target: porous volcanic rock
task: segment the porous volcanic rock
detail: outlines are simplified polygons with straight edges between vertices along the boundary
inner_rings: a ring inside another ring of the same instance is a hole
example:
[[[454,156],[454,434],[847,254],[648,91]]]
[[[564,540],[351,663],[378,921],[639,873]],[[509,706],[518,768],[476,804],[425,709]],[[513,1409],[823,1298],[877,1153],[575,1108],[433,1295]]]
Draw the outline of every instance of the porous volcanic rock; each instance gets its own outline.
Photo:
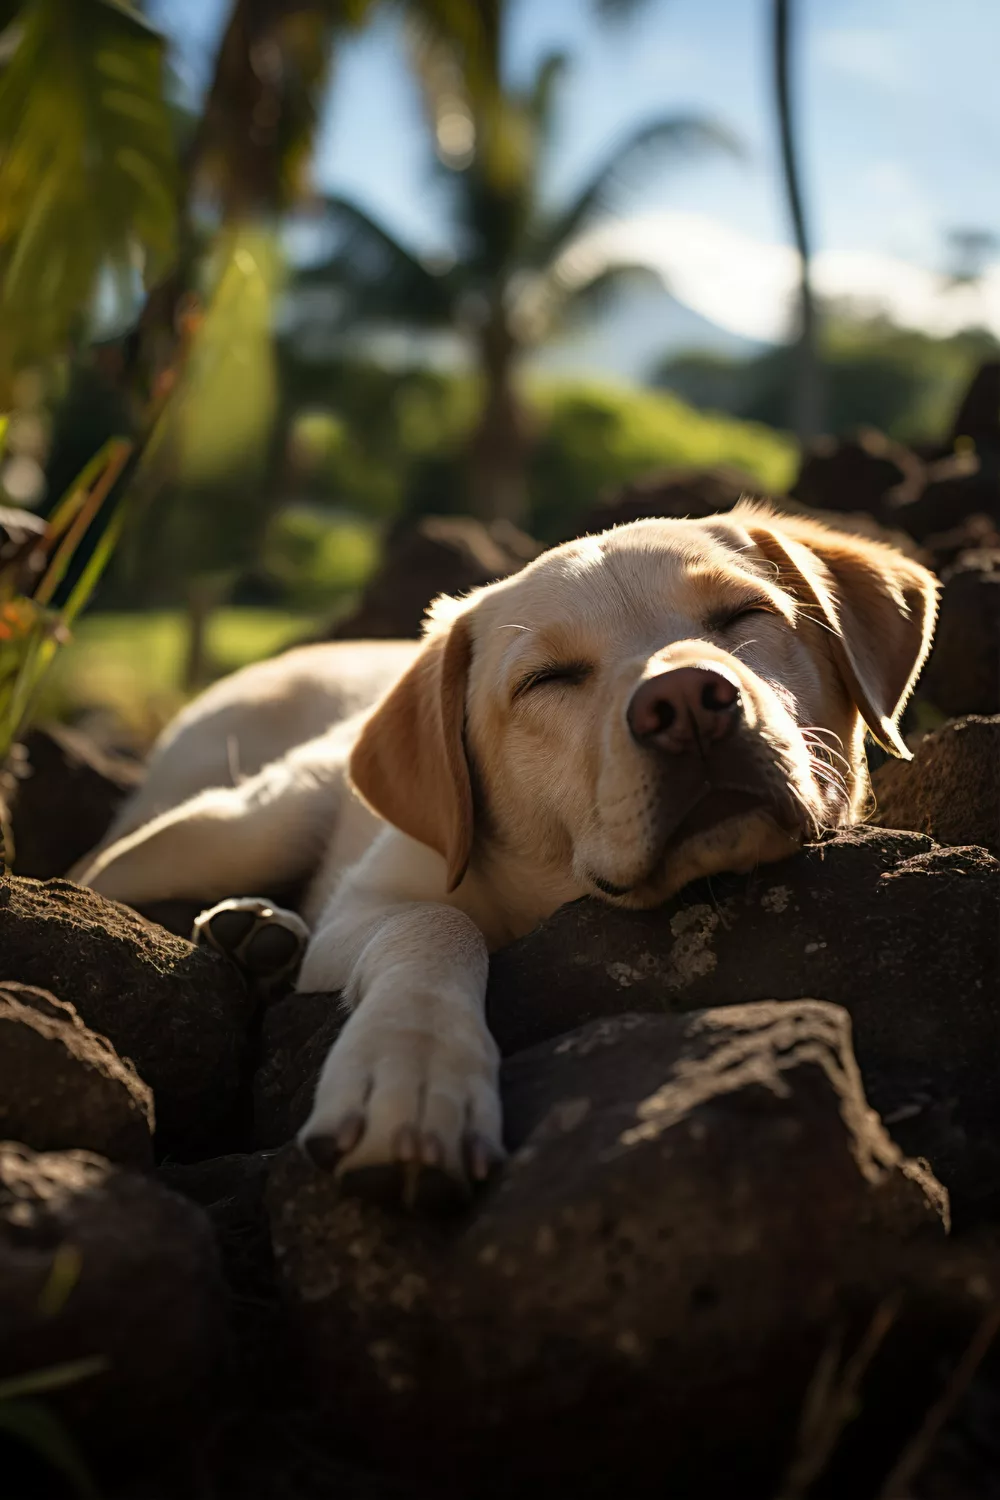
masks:
[[[1000,713],[1000,551],[981,550],[961,554],[952,567],[945,572],[937,628],[931,656],[918,685],[918,696],[950,718],[968,714],[988,715]]]
[[[81,1149],[97,1152],[117,1163],[142,1168],[152,1166],[153,1094],[129,1062],[121,1060],[107,1040],[86,1027],[72,1007],[40,989],[9,982],[0,985],[0,1139],[19,1139],[39,1151]]]
[[[9,817],[13,840],[13,865],[17,874],[42,880],[62,876],[101,840],[121,802],[141,783],[144,773],[138,763],[105,753],[84,734],[64,726],[52,724],[32,727],[14,753],[10,778]]]
[[[872,778],[877,806],[870,821],[884,828],[915,830],[926,833],[942,844],[954,846],[979,845],[1000,857],[1000,716],[970,716],[954,720],[917,741],[912,761],[888,760]]]
[[[474,518],[459,516],[424,516],[418,520],[404,519],[387,536],[382,560],[366,587],[356,610],[323,633],[322,639],[408,639],[420,636],[424,612],[433,599],[442,593],[459,594],[517,572],[541,550],[541,545],[508,523],[498,521],[489,527]]]
[[[791,489],[792,496],[806,505],[824,511],[863,511],[884,518],[892,503],[902,506],[915,499],[922,489],[925,475],[924,465],[912,450],[869,428],[846,440],[824,437],[816,440],[805,455],[800,471]]]
[[[731,1007],[684,1016],[626,1016],[598,1021],[506,1061],[502,1084],[511,1157],[497,1187],[469,1217],[429,1223],[344,1194],[335,1178],[311,1169],[293,1147],[278,1158],[267,1192],[276,1259],[314,1387],[330,1410],[331,1433],[348,1432],[391,1461],[466,1480],[466,1493],[497,1493],[516,1481],[559,1482],[559,1493],[605,1494],[608,1473],[626,1493],[668,1471],[674,1493],[770,1494],[792,1450],[805,1392],[839,1319],[867,1319],[893,1285],[904,1246],[944,1240],[945,1194],[927,1171],[902,1157],[866,1103],[851,1050],[849,1018],[835,1006],[806,1000]]]
[[[237,1131],[241,1078],[254,1004],[238,974],[224,959],[144,921],[126,907],[64,881],[38,882],[5,875],[0,881],[0,944],[6,976],[50,991],[72,1005],[84,1024],[108,1039],[120,1057],[129,1059],[155,1096],[157,1149],[183,1158],[228,1149]]]
[[[984,1212],[1000,1198],[1000,1094],[995,1085],[1000,1045],[1000,865],[985,850],[940,848],[924,835],[857,827],[747,876],[719,877],[690,886],[661,908],[635,913],[587,899],[565,906],[530,934],[492,956],[487,1002],[489,1024],[506,1056],[595,1019],[633,1011],[660,1014],[752,1001],[814,995],[843,1006],[853,1017],[856,1050],[868,1095],[907,1154],[928,1158],[962,1214]],[[255,1133],[262,1146],[280,1146],[305,1122],[322,1060],[342,1026],[343,1014],[331,996],[294,995],[272,1007],[264,1020],[261,1069],[255,1082]]]
[[[102,1359],[104,1368],[49,1397],[89,1449],[126,1453],[155,1435],[175,1441],[204,1422],[224,1351],[223,1289],[211,1229],[200,1210],[148,1178],[118,1169],[97,1155],[78,1151],[40,1154],[10,1142],[0,1144],[0,1379],[83,1359]]]

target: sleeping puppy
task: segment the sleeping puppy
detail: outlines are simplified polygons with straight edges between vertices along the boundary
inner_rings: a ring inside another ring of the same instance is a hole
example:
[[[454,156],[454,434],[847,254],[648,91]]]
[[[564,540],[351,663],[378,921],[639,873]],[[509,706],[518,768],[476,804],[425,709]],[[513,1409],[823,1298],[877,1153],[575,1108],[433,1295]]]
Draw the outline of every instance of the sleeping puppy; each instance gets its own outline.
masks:
[[[78,874],[83,884],[131,904],[181,896],[209,900],[307,878],[303,915],[310,931],[297,984],[305,991],[342,991],[351,1014],[325,1064],[300,1142],[316,1160],[343,1173],[397,1162],[472,1180],[484,1178],[502,1153],[497,1050],[483,1020],[488,952],[523,934],[564,903],[588,894],[623,907],[654,907],[695,878],[781,859],[823,831],[860,817],[867,792],[863,743],[866,729],[889,750],[906,756],[897,721],[929,648],[936,605],[933,575],[887,547],[745,504],[728,515],[692,521],[641,521],[553,549],[509,579],[432,606],[421,645],[315,647],[248,669],[194,703],[154,756],[149,781],[106,846]],[[226,766],[235,741],[243,779],[227,786]]]

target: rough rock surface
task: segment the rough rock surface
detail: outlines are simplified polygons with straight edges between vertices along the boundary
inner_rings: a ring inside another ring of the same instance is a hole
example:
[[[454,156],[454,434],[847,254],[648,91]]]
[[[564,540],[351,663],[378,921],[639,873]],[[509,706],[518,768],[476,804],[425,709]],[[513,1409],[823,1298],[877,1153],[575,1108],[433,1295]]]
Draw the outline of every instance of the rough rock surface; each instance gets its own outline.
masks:
[[[23,1145],[0,1143],[0,1378],[83,1358],[104,1358],[106,1369],[61,1391],[52,1401],[90,1448],[128,1450],[156,1433],[177,1441],[185,1430],[202,1422],[223,1352],[222,1284],[210,1227],[199,1209],[149,1179],[116,1169],[98,1156],[83,1152],[35,1154]]]
[[[792,1450],[802,1399],[838,1316],[868,1316],[894,1278],[893,1265],[910,1239],[943,1240],[945,1196],[927,1171],[902,1157],[866,1104],[850,1045],[849,1019],[838,1007],[804,1001],[732,1007],[683,1017],[625,1016],[592,1024],[508,1061],[502,1083],[512,1158],[496,1190],[470,1219],[430,1226],[342,1195],[334,1178],[308,1168],[293,1147],[278,1160],[267,1191],[275,1251],[287,1294],[299,1311],[299,1337],[336,1426],[379,1446],[391,1429],[398,1461],[446,1470],[474,1451],[476,1483],[490,1490],[521,1477],[574,1481],[573,1493],[604,1493],[609,1471],[624,1491],[669,1466],[672,1493],[697,1479],[699,1494],[777,1479]]]
[[[656,470],[602,495],[597,504],[580,519],[573,536],[602,531],[618,525],[649,517],[681,518],[706,516],[731,510],[742,497],[766,497],[767,491],[754,476],[733,466],[723,464],[705,468],[679,466]]]
[[[939,843],[952,846],[979,845],[1000,857],[1000,717],[971,716],[951,721],[915,744],[913,761],[888,760],[872,778],[877,807],[870,821],[884,828],[914,830],[927,833]]]
[[[137,763],[104,753],[86,736],[59,724],[34,727],[24,738],[14,758],[9,813],[14,849],[14,867],[19,875],[41,879],[60,877],[100,841],[120,803],[141,781],[144,773]]]
[[[937,534],[957,527],[969,516],[984,515],[1000,518],[1000,477],[995,456],[986,452],[965,451],[951,454],[927,466],[925,484],[916,498],[894,512],[898,522],[918,541],[929,542]]]
[[[706,469],[678,468],[655,471],[605,495],[580,523],[579,532],[595,532],[632,521],[649,517],[699,518],[732,510],[741,499],[764,499],[775,511],[814,520],[844,532],[884,542],[927,565],[931,555],[890,519],[880,520],[862,505],[851,490],[840,493],[836,504],[826,508],[784,495],[771,495],[753,477],[736,468],[724,465]]]
[[[850,440],[820,439],[812,444],[791,491],[793,497],[809,506],[828,511],[865,511],[875,516],[884,516],[889,500],[903,506],[917,496],[923,485],[924,467],[915,453],[874,429],[866,429]]]
[[[586,899],[563,908],[531,934],[492,956],[488,998],[489,1024],[506,1055],[598,1018],[635,1010],[657,1014],[756,1000],[816,995],[847,1008],[853,1019],[856,1049],[868,1095],[905,1151],[928,1159],[963,1213],[1000,1201],[1000,1093],[982,1059],[1000,1056],[1000,864],[981,849],[942,849],[922,835],[858,827],[748,877],[725,877],[691,886],[661,909],[632,913]],[[320,1065],[342,1022],[332,997],[302,995],[279,1002],[264,1019],[263,1065],[255,1084],[255,1127],[260,1145],[274,1146],[288,1140],[305,1118]]]
[[[540,545],[508,523],[499,522],[489,527],[470,517],[426,516],[417,521],[403,521],[388,535],[380,567],[370,580],[354,614],[339,621],[322,638],[330,639],[419,638],[425,609],[440,593],[460,593],[515,573],[542,550]]]
[[[183,1157],[226,1149],[236,1129],[242,1069],[253,1005],[237,972],[221,958],[151,925],[126,908],[62,880],[43,883],[6,876],[0,882],[0,940],[5,976],[49,990],[73,1006],[84,1024],[108,1039],[120,1057],[129,1059],[155,1096],[158,1150]]]
[[[153,1094],[129,1063],[120,1059],[106,1039],[85,1027],[73,1007],[38,989],[10,982],[0,985],[0,1138],[23,1141],[39,1152],[79,1148],[98,1153],[119,1164],[143,1168],[152,1165]]]
[[[970,714],[988,715],[1000,713],[1000,551],[976,551],[963,554],[943,576],[943,589],[934,647],[918,686],[918,695],[950,718]]]

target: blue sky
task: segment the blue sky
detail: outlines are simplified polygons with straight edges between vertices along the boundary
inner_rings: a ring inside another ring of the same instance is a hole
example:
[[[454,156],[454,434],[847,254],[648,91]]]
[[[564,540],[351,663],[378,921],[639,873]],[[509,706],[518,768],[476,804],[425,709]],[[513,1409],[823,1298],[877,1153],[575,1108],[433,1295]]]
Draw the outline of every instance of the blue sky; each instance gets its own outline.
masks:
[[[1000,0],[798,0],[795,83],[814,246],[820,251],[874,254],[939,272],[948,265],[947,232],[955,228],[985,228],[1000,236]],[[596,22],[590,0],[512,0],[508,64],[512,79],[525,79],[543,54],[557,48],[570,55],[549,169],[549,192],[556,199],[580,182],[615,137],[656,113],[705,112],[735,130],[747,144],[747,162],[705,159],[645,174],[621,197],[622,217],[661,211],[698,215],[771,247],[790,239],[777,161],[769,50],[770,0],[649,0],[626,25]],[[314,170],[320,187],[354,197],[422,250],[442,245],[442,232],[429,164],[426,126],[397,25],[387,16],[342,50],[325,107]],[[180,42],[187,79],[197,84],[218,27],[223,0],[158,0],[150,7]]]
[[[798,97],[811,213],[819,248],[877,250],[937,269],[943,260],[943,234],[953,226],[1000,228],[1000,5],[991,0],[799,0]],[[596,24],[589,0],[513,0],[509,50],[511,76],[523,79],[544,52],[559,47],[572,56],[551,167],[552,192],[568,191],[616,135],[642,119],[663,111],[705,111],[738,130],[751,152],[747,165],[704,162],[659,172],[622,200],[622,211],[666,207],[703,212],[769,241],[788,238],[776,166],[768,45],[769,0],[649,0],[630,24]],[[425,245],[438,239],[423,120],[397,30],[387,19],[343,49],[326,107],[315,172],[323,187],[352,194]],[[197,53],[216,31],[220,0],[159,0],[158,11],[197,69]]]
[[[877,250],[937,269],[944,253],[943,235],[954,226],[1000,227],[1000,5],[988,0],[800,0],[797,81],[808,194],[818,248]],[[707,213],[768,241],[788,238],[776,162],[768,45],[769,0],[650,0],[637,19],[620,27],[596,24],[588,0],[518,0],[513,9],[510,62],[513,77],[524,77],[544,51],[563,47],[574,59],[566,85],[550,175],[553,193],[571,189],[614,136],[644,118],[666,110],[707,112],[735,128],[748,144],[747,165],[705,162],[662,171],[622,200],[622,212],[661,206]],[[385,23],[344,50],[320,140],[316,174],[325,187],[351,193],[426,244],[437,237],[422,118],[395,29]]]

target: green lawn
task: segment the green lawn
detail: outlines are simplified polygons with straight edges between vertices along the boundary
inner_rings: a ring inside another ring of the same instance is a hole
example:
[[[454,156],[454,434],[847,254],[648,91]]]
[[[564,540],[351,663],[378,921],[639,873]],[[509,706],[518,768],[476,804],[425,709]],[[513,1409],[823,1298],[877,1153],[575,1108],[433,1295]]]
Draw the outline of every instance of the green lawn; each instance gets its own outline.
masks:
[[[93,613],[82,618],[71,642],[60,652],[44,684],[37,710],[38,717],[64,717],[95,708],[111,708],[143,739],[156,732],[183,700],[180,682],[185,646],[184,621],[181,611],[151,611],[147,613]],[[211,622],[208,637],[209,652],[220,675],[299,641],[318,625],[320,617],[270,609],[228,608],[218,611]]]

